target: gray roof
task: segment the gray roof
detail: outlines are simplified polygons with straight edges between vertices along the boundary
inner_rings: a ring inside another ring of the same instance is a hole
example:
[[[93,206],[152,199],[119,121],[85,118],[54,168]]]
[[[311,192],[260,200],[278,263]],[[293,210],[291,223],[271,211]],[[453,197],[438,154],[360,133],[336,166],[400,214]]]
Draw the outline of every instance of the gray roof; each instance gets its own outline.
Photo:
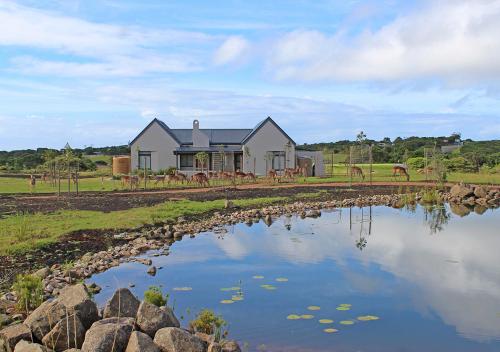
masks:
[[[200,129],[201,132],[208,136],[211,145],[226,144],[231,144],[240,145],[247,135],[248,135],[254,130],[250,129]],[[169,129],[172,134],[179,140],[181,144],[192,144],[192,129]]]
[[[207,152],[219,152],[221,151],[219,147],[218,146],[202,147],[182,146],[178,148],[177,147],[174,153],[186,153]],[[239,145],[232,145],[228,146],[226,145],[223,149],[224,152],[241,152],[243,148]]]

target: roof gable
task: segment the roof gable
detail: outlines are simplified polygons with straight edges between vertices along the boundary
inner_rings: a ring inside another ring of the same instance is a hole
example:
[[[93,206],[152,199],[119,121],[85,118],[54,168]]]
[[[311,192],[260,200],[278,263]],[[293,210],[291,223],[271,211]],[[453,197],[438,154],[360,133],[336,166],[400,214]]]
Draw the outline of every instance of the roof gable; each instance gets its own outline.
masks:
[[[249,140],[268,122],[273,124],[285,137],[291,141],[294,146],[296,145],[295,141],[289,137],[287,133],[270,117],[268,116],[267,118],[258,123],[248,136],[247,135],[241,143],[244,144]]]
[[[155,122],[171,137],[179,144],[181,144],[181,143],[173,133],[172,133],[170,128],[162,121],[156,118],[154,118],[134,139],[129,143],[129,147],[130,146],[146,132]]]

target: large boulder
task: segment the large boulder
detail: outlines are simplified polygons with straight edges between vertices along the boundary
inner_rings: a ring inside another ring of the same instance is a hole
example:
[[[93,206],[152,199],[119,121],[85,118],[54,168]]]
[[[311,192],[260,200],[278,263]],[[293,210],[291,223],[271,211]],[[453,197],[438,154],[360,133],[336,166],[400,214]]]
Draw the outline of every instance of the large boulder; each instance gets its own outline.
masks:
[[[154,341],[159,347],[162,352],[183,352],[187,351],[194,352],[204,352],[206,347],[205,343],[199,338],[182,329],[174,327],[169,327],[158,330],[155,336]]]
[[[1,330],[0,331],[0,352],[10,352],[14,351],[14,349],[17,343],[22,340],[31,340],[32,337],[31,332],[28,326],[24,324],[15,324],[17,325],[12,325]]]
[[[61,290],[58,300],[68,309],[69,314],[77,313],[85,329],[88,329],[93,323],[99,319],[98,310],[97,305],[91,299],[87,289],[83,284],[79,284],[71,286],[67,286]]]
[[[487,190],[482,186],[476,186],[474,189],[474,194],[476,198],[486,198],[488,194]]]
[[[452,197],[462,199],[474,195],[474,191],[470,188],[461,184],[456,184],[452,186],[450,190],[450,194]]]
[[[153,341],[151,337],[144,333],[138,331],[134,331],[131,335],[125,352],[160,352],[159,348]]]
[[[50,332],[55,325],[64,317],[66,316],[66,309],[57,299],[52,301],[46,301],[44,302],[28,316],[24,322],[31,330],[37,339],[41,341],[46,334]]]
[[[222,345],[222,352],[241,352],[240,346],[239,345],[236,341],[232,340],[226,340],[228,341],[224,341]]]
[[[134,319],[125,317],[119,318],[108,318],[95,322],[86,333],[84,342],[81,348],[82,352],[123,352],[127,345],[134,326]]]
[[[137,316],[136,323],[141,331],[147,334],[152,337],[154,337],[156,332],[161,328],[170,327],[180,327],[180,324],[173,312],[170,308],[166,307],[157,307],[156,305],[143,301],[141,303],[137,312]]]
[[[460,204],[450,203],[450,209],[452,212],[452,213],[462,217],[469,215],[471,210],[466,206],[462,204]]]
[[[14,351],[15,352],[49,352],[49,349],[41,345],[36,343],[32,343],[24,340],[21,340],[20,342],[16,344]]]
[[[50,332],[43,337],[42,343],[49,348],[57,352],[66,350],[70,348],[80,348],[84,340],[86,330],[79,317],[79,314],[72,314],[59,321]]]
[[[103,313],[103,318],[118,317],[130,317],[135,318],[140,304],[140,301],[133,295],[129,289],[125,288],[121,288],[116,291],[115,292],[110,300],[106,304]]]

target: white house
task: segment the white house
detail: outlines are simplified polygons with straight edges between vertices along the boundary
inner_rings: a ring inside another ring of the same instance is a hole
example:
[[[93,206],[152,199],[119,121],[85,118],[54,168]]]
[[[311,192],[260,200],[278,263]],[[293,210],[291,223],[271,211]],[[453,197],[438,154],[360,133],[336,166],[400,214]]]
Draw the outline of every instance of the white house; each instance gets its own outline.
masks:
[[[287,168],[294,168],[296,163],[295,150],[296,143],[277,125],[275,121],[268,117],[252,129],[200,129],[198,120],[194,120],[192,129],[171,129],[161,120],[155,119],[148,124],[130,144],[131,150],[131,166],[132,170],[145,168],[156,171],[173,167],[183,172],[190,173],[201,170],[201,166],[195,155],[199,152],[205,152],[209,155],[208,164],[202,168],[217,171],[234,171],[239,169],[244,172],[252,172],[258,175],[265,175],[271,169],[281,171]]]

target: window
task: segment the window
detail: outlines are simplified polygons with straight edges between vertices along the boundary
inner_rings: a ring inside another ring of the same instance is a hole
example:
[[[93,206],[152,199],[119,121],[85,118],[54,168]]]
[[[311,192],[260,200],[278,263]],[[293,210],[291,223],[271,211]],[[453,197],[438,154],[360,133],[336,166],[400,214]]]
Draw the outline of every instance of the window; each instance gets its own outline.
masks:
[[[141,150],[138,154],[139,165],[139,169],[147,169],[151,170],[151,152],[141,152]]]
[[[281,171],[285,169],[285,152],[283,151],[271,151],[273,152],[269,152],[271,159],[271,165],[272,169],[279,171]]]
[[[192,154],[180,154],[180,167],[182,168],[193,167],[193,163],[194,155]]]

